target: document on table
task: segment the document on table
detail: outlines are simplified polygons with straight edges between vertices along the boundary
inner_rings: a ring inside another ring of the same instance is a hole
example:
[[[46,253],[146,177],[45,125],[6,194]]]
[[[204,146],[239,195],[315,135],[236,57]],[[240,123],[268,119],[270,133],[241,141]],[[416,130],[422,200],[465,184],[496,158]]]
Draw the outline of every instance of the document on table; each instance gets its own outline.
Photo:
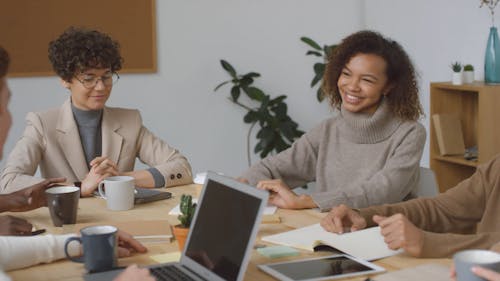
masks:
[[[337,234],[325,231],[318,223],[310,226],[297,229],[290,231],[268,236],[261,237],[263,241],[297,248],[312,251],[314,251],[314,247],[321,245],[327,245],[352,256],[369,261],[394,255],[402,252],[389,249],[384,241],[383,237],[380,233],[380,227],[374,227],[358,231],[341,234]]]
[[[269,206],[266,206],[264,210],[263,215],[271,215],[275,213],[277,209],[277,207],[268,205]],[[180,209],[180,204],[179,204],[170,210],[168,214],[171,215],[179,215],[181,214]],[[198,199],[197,198],[193,198],[193,203],[197,203],[198,201]]]

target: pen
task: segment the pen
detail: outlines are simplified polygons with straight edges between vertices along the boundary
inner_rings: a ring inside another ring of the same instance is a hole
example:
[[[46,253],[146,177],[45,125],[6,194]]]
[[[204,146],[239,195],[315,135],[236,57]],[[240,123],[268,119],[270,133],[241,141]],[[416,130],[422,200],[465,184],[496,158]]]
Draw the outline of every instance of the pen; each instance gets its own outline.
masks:
[[[37,229],[39,230],[32,231],[31,234],[32,236],[41,234],[45,232],[47,230],[43,229]]]

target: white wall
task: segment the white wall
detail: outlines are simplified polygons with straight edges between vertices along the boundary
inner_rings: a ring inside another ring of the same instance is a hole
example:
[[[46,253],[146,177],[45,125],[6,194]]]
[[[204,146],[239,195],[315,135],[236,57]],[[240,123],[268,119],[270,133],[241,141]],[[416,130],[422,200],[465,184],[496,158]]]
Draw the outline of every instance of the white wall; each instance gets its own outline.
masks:
[[[214,93],[213,87],[228,77],[219,64],[219,59],[226,59],[241,72],[256,71],[262,73],[256,85],[274,96],[286,93],[291,117],[297,120],[303,130],[307,130],[331,113],[326,103],[320,104],[315,100],[314,91],[309,88],[314,58],[303,55],[308,48],[298,39],[305,34],[321,43],[334,43],[354,31],[365,28],[377,30],[401,43],[411,56],[421,76],[421,97],[425,112],[429,115],[429,82],[450,80],[449,63],[457,60],[475,65],[477,79],[483,79],[483,59],[490,23],[489,13],[486,8],[479,9],[479,1],[465,0],[379,0],[375,1],[357,0],[316,0],[312,1],[292,0],[195,0],[187,1],[157,0],[158,44],[159,71],[155,74],[139,75],[124,75],[114,89],[109,105],[141,109],[146,126],[188,156],[195,172],[211,169],[235,176],[246,168],[246,135],[248,127],[242,120],[244,112],[226,99],[229,89]],[[4,152],[10,151],[25,127],[24,118],[28,111],[40,110],[61,104],[68,95],[55,77],[8,79],[13,95],[10,107],[13,114],[14,124]],[[428,144],[423,156],[422,165],[428,166]],[[421,121],[428,128],[429,118]]]
[[[426,147],[422,160],[422,166],[429,166],[429,114],[430,110],[429,101],[429,83],[437,81],[451,81],[451,70],[449,66],[453,60],[458,62],[474,64],[477,80],[484,80],[484,55],[491,22],[489,11],[486,7],[479,9],[479,0],[421,0],[417,1],[403,0],[378,0],[376,1],[364,1],[365,8],[364,15],[367,28],[377,30],[401,43],[412,58],[419,72],[421,78],[420,82],[421,98],[427,117],[422,122],[427,128],[428,135]],[[500,17],[497,12],[495,23],[500,23]]]
[[[211,169],[235,176],[246,168],[246,135],[248,127],[242,120],[244,112],[227,100],[229,89],[214,93],[213,89],[220,82],[229,78],[219,65],[219,59],[226,59],[241,72],[255,71],[261,73],[257,86],[274,96],[286,93],[290,114],[300,125],[302,130],[307,130],[331,113],[326,103],[320,104],[315,100],[315,92],[309,88],[314,58],[304,55],[308,48],[298,39],[302,36],[308,36],[322,43],[335,43],[350,33],[363,28],[363,0],[316,0],[312,1],[292,0],[193,0],[189,1],[161,0],[157,3],[157,24],[159,70],[157,74],[137,75],[122,75],[108,103],[109,106],[131,107],[140,109],[147,127],[172,145],[178,148],[189,158],[195,172]],[[13,95],[10,107],[13,114],[14,124],[5,147],[6,154],[10,151],[25,127],[24,117],[28,111],[40,110],[60,105],[69,94],[60,86],[56,77],[40,78],[10,78],[9,82]]]

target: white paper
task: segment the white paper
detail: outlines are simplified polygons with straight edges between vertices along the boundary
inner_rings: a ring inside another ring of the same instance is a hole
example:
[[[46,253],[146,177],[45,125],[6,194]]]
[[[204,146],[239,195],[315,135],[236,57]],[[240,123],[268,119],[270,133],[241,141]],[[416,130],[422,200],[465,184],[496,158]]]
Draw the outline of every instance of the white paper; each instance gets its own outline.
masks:
[[[312,251],[314,247],[320,244],[328,245],[345,253],[361,259],[370,261],[394,255],[402,252],[402,250],[394,251],[388,248],[381,234],[379,227],[374,227],[358,231],[341,234],[330,233],[324,230],[318,223],[310,226],[290,231],[263,237],[262,240],[268,242],[302,249]]]
[[[193,181],[195,184],[204,184],[207,176],[207,172],[200,172],[202,173],[197,173],[194,178]],[[219,175],[224,176],[224,174],[223,173],[215,172]]]
[[[271,215],[275,213],[277,209],[277,207],[275,206],[266,206],[264,210],[263,215]],[[174,208],[170,210],[168,214],[171,215],[176,215],[176,216],[181,214],[180,209],[180,204],[179,204],[174,207]],[[193,198],[192,202],[197,204],[198,200],[197,198]]]

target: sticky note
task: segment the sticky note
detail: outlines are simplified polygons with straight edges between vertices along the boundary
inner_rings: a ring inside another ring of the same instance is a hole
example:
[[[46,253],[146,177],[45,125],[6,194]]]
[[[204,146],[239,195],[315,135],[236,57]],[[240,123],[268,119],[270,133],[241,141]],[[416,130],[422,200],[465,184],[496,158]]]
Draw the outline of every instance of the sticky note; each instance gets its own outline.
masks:
[[[282,257],[295,256],[299,254],[299,251],[293,248],[286,246],[268,246],[270,247],[260,248],[257,249],[258,253],[266,257],[271,258],[278,258]]]
[[[177,262],[180,260],[181,254],[178,250],[177,252],[174,252],[163,254],[154,255],[150,256],[150,258],[159,263],[176,262]]]

